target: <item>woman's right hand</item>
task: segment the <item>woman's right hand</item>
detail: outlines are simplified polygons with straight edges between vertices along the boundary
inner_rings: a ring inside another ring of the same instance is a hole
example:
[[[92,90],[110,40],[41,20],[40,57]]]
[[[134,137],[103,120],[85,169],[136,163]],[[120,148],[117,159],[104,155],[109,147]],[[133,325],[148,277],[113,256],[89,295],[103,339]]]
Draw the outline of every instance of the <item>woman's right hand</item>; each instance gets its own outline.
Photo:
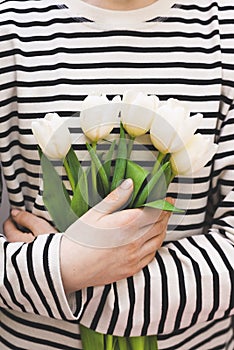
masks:
[[[168,221],[170,216],[169,212],[159,210],[150,208],[141,208],[120,210],[129,199],[133,189],[133,182],[129,179],[124,181],[121,185],[97,205],[91,209],[67,229],[62,239],[61,246],[61,269],[64,286],[67,293],[75,291],[85,287],[103,285],[131,276],[135,274],[152,261],[156,252],[161,246],[165,237]]]

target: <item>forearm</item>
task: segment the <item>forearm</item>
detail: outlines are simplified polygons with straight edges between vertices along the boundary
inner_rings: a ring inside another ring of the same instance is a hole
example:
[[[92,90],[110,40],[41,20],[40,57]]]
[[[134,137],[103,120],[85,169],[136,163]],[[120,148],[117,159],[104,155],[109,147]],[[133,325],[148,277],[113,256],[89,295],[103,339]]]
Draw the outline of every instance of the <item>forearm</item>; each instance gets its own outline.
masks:
[[[232,300],[233,296],[234,280],[233,271],[234,261],[233,246],[231,242],[217,232],[183,239],[177,242],[170,243],[159,250],[155,259],[142,271],[127,280],[123,280],[99,290],[94,289],[94,295],[80,321],[83,324],[104,333],[109,332],[121,336],[125,335],[138,336],[142,334],[166,334],[185,327],[230,315],[234,312]]]
[[[60,319],[75,319],[68,304],[61,278],[59,261],[61,234],[55,234],[38,236],[32,243],[9,243],[2,236],[0,242],[1,255],[0,253],[1,269],[1,295],[0,302],[2,307],[24,312],[34,313],[44,316],[48,316]]]

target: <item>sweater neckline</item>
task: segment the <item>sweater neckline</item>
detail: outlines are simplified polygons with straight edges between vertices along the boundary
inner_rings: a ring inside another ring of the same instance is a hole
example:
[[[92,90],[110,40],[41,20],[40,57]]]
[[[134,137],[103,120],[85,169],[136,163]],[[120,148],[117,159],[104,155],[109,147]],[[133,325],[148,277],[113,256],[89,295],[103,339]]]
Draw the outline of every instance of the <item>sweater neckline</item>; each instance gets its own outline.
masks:
[[[141,26],[147,22],[152,22],[155,18],[160,19],[167,17],[170,10],[173,5],[175,5],[175,0],[158,0],[152,4],[139,9],[122,11],[116,10],[111,10],[102,8],[89,4],[82,0],[63,0],[64,5],[65,5],[71,14],[73,18],[84,18],[87,22],[95,24],[99,27],[108,28],[123,28],[127,29],[129,28]]]

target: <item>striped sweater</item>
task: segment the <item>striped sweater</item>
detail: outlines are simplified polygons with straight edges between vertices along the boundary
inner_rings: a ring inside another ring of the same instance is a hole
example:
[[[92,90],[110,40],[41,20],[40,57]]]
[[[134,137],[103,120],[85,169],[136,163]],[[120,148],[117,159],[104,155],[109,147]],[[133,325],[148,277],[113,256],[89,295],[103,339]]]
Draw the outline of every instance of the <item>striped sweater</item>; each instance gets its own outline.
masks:
[[[106,93],[110,98],[132,88],[151,94],[156,94],[163,100],[173,97],[187,103],[192,113],[204,113],[203,123],[199,128],[199,132],[212,137],[219,147],[216,156],[193,178],[176,178],[169,190],[171,195],[176,197],[176,205],[186,209],[186,215],[173,215],[170,221],[165,242],[151,263],[140,272],[132,277],[106,286],[85,289],[71,295],[67,299],[63,289],[59,266],[59,250],[62,233],[40,236],[31,244],[9,243],[1,235],[0,256],[1,349],[82,349],[79,332],[79,322],[100,332],[124,336],[158,334],[159,349],[169,350],[203,350],[234,349],[231,316],[234,312],[234,256],[233,252],[234,236],[234,189],[234,6],[232,0],[200,0],[194,1],[182,0],[177,3],[161,0],[140,10],[128,11],[123,13],[95,8],[78,0],[0,0],[0,152],[2,170],[6,181],[11,206],[26,209],[36,214],[49,219],[41,197],[40,163],[37,152],[37,146],[31,130],[31,123],[34,119],[43,117],[48,112],[56,112],[67,119],[75,140],[79,140],[79,120],[70,117],[79,110],[81,101],[90,93]],[[75,147],[81,158],[86,156],[81,143]],[[145,155],[136,152],[136,157],[144,159]],[[143,142],[147,146],[149,141],[146,135]]]

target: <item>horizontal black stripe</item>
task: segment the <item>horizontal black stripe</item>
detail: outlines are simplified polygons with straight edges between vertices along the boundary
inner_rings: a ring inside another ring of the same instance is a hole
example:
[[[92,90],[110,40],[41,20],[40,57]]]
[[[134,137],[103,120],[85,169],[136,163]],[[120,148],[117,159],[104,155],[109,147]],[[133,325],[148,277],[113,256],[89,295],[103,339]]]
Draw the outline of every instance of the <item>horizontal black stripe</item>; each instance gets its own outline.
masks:
[[[208,48],[202,47],[187,47],[183,46],[165,47],[144,47],[122,46],[95,47],[75,48],[67,48],[63,47],[47,50],[41,51],[24,51],[20,49],[14,49],[7,51],[3,51],[0,53],[0,57],[6,57],[14,55],[20,55],[24,57],[31,57],[46,56],[55,55],[59,53],[66,53],[72,55],[84,53],[88,54],[95,53],[116,52],[142,53],[170,53],[170,54],[178,52],[185,53],[198,53],[211,54],[215,52],[220,52],[220,45],[216,45]],[[229,49],[224,49],[225,52],[229,53]]]
[[[8,25],[13,25],[20,28],[25,28],[37,26],[38,27],[48,27],[57,24],[68,24],[73,22],[73,19],[68,17],[69,18],[57,18],[59,17],[46,21],[39,21],[25,22],[27,21],[21,22],[10,19],[3,21],[2,24],[7,26]],[[190,24],[190,23],[194,24],[194,23],[202,25],[208,25],[217,20],[217,16],[213,15],[208,19],[204,20],[199,18],[192,18],[192,19],[180,17],[170,17],[166,19],[167,22],[172,23],[181,23]],[[154,18],[150,19],[152,20],[148,20],[148,22],[153,22],[151,21],[157,20],[158,17]],[[223,19],[222,23],[226,23],[225,19],[224,21]],[[117,35],[120,31],[117,31]]]
[[[51,25],[69,24],[74,22],[73,18],[69,18],[69,17],[67,18],[54,18],[48,21],[40,20],[42,21],[22,22],[21,22],[10,19],[3,21],[2,20],[2,25],[5,26],[14,26],[20,28],[42,27],[47,27]]]
[[[8,152],[9,150],[15,146],[17,146],[25,150],[36,150],[37,152],[37,145],[35,144],[24,144],[18,140],[15,140],[11,142],[10,141],[9,145],[8,145],[4,147],[0,147],[0,152],[3,153]]]
[[[6,175],[5,173],[5,179],[9,181],[11,181],[17,178],[17,176],[21,174],[25,174],[32,178],[37,179],[39,177],[39,173],[37,172],[35,173],[24,168],[18,168],[20,169],[16,169],[14,174],[10,175]]]
[[[201,229],[204,227],[204,223],[198,222],[200,223],[193,223],[185,225],[181,225],[179,224],[173,225],[169,224],[168,227],[168,231],[173,231],[173,230],[185,232],[186,231],[193,231]],[[183,214],[176,214],[179,215],[185,215]],[[181,209],[183,209],[182,207]]]
[[[8,73],[14,71],[31,72],[46,71],[50,71],[62,69],[85,69],[118,68],[139,68],[143,69],[156,68],[180,68],[203,69],[208,70],[215,69],[221,67],[221,62],[219,61],[211,63],[201,62],[182,62],[184,61],[178,62],[130,62],[132,61],[126,62],[111,62],[87,63],[81,63],[71,64],[64,62],[51,65],[27,66],[17,65],[11,65],[7,67],[0,68],[1,74]],[[230,69],[233,69],[233,66],[230,65]]]
[[[2,165],[5,167],[8,167],[14,164],[16,160],[21,160],[26,163],[29,164],[31,164],[39,167],[40,165],[39,155],[38,158],[39,159],[36,159],[37,153],[33,156],[36,158],[31,159],[30,159],[26,157],[21,154],[17,154],[13,155],[11,159],[8,161],[2,161]]]
[[[203,26],[206,26],[212,23],[213,22],[218,20],[218,19],[217,15],[214,15],[209,18],[205,20],[199,18],[193,17],[195,18],[191,18],[175,17],[171,17],[167,18],[167,22],[170,23],[175,23],[192,24],[199,24]]]
[[[10,334],[14,335],[13,336],[19,338],[17,339],[25,340],[31,343],[49,346],[53,347],[56,349],[60,349],[64,350],[64,346],[66,346],[66,350],[77,350],[77,347],[72,347],[67,344],[62,344],[59,342],[54,341],[50,340],[47,337],[46,339],[40,338],[24,333],[17,331],[17,329],[12,328],[7,325],[3,323],[2,322],[1,327]],[[15,348],[16,347],[12,348],[15,349]]]
[[[136,84],[140,82],[143,84],[169,84],[173,85],[175,84],[199,86],[221,84],[222,80],[219,78],[215,78],[207,80],[196,79],[170,78],[172,79],[149,78],[141,78],[136,79],[111,78],[95,79],[60,79],[49,81],[51,80],[41,81],[43,80],[30,82],[26,81],[21,81],[13,82],[5,84],[2,84],[2,90],[14,87],[46,87],[60,85],[91,85],[96,84],[94,85],[115,84]]]
[[[24,36],[20,36],[16,33],[12,33],[2,36],[2,41],[6,41],[16,39],[20,40],[22,42],[33,42],[38,41],[36,42],[43,41],[41,42],[51,41],[55,39],[61,38],[65,39],[92,38],[118,37],[134,37],[151,38],[168,37],[195,38],[210,39],[219,34],[219,30],[214,30],[208,33],[196,32],[186,32],[174,31],[169,33],[161,32],[141,32],[125,30],[120,30],[116,31],[111,31],[91,32],[59,33],[54,33],[49,35],[32,36],[34,35],[28,37]]]
[[[214,8],[218,8],[218,3],[214,1],[210,5],[206,6],[200,6],[197,4],[180,4],[180,8],[187,11],[192,11],[197,10],[199,12],[207,12],[212,9]]]
[[[38,189],[40,188],[36,185],[32,183],[24,181],[23,181],[21,182],[20,183],[20,187],[14,188],[8,188],[7,191],[11,194],[17,194],[21,193],[22,189],[26,188],[29,189],[36,191],[40,190]]]
[[[233,157],[233,150],[229,150],[231,151],[226,151],[217,153],[215,156],[215,158],[216,160],[225,158],[229,157]]]
[[[44,13],[48,13],[49,11],[58,10],[58,6],[54,5],[50,5],[52,6],[42,7],[43,8],[37,7],[32,7],[28,8],[24,7],[23,9],[11,7],[9,7],[5,9],[0,10],[0,14],[8,13],[13,14],[11,13],[23,14]]]
[[[10,343],[10,342],[3,338],[5,337],[1,336],[1,343],[5,345],[6,347],[7,345],[7,349],[18,350],[24,350],[26,349],[18,346],[16,348],[15,344]]]
[[[79,96],[79,95],[71,95],[60,94],[62,95],[47,96],[41,96],[39,97],[37,96],[32,99],[31,97],[17,97],[18,103],[30,103],[28,104],[45,102],[62,101],[82,101],[83,99],[83,95]],[[184,94],[180,93],[181,94],[167,95],[163,94],[163,97],[165,100],[172,97],[186,102],[187,101],[199,102],[220,101],[221,97],[218,95],[209,95],[205,96],[201,95],[200,96],[190,95],[190,96],[186,94],[187,90],[184,90]],[[2,102],[7,105],[8,104],[10,99],[8,100]],[[160,93],[161,92],[157,93],[157,94],[160,99]],[[12,102],[16,99],[15,98],[11,98]],[[139,78],[139,83],[141,83],[141,81]],[[93,84],[95,87],[95,82]]]
[[[8,127],[10,128],[2,132],[0,132],[0,138],[3,138],[8,136],[13,132],[17,132],[21,135],[30,135],[32,134],[32,130],[30,129],[22,129],[17,125],[13,125],[15,126]]]
[[[211,335],[205,339],[202,339],[204,340],[198,342],[196,345],[191,348],[191,350],[196,350],[200,347],[205,345],[206,343],[209,347],[210,342],[215,338],[222,337],[222,335],[225,335],[229,330],[230,332],[231,327],[229,326],[225,328],[224,328],[221,330],[215,332]],[[215,350],[224,349],[225,349],[226,345],[226,342],[221,341],[223,342],[219,345],[215,346]]]

